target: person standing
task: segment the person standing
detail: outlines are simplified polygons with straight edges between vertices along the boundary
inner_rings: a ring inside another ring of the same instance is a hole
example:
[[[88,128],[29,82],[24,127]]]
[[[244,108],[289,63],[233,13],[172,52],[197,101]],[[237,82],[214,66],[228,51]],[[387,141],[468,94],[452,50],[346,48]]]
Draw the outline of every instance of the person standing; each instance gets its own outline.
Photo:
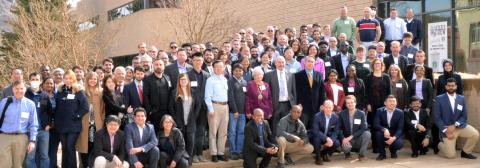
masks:
[[[178,75],[184,73],[186,73],[192,69],[192,66],[187,63],[187,51],[183,49],[178,49],[177,54],[177,60],[171,64],[165,67],[164,71],[166,75],[167,75],[170,77],[172,84],[176,84],[177,83]]]
[[[218,160],[225,161],[229,161],[225,156],[225,144],[227,139],[228,117],[228,112],[229,108],[228,103],[228,84],[227,80],[224,75],[225,66],[223,62],[217,60],[213,63],[214,71],[214,75],[207,79],[205,91],[205,95],[204,99],[208,109],[209,138],[209,143],[210,153],[212,156],[212,162],[218,162]]]
[[[341,33],[345,33],[349,39],[346,39],[351,43],[354,41],[356,29],[356,25],[355,20],[351,17],[348,16],[348,10],[347,6],[342,6],[344,7],[341,7],[340,17],[335,20],[333,24],[332,32],[334,36],[338,38]]]
[[[39,125],[35,105],[33,101],[25,97],[26,87],[23,81],[19,80],[12,83],[13,97],[5,98],[0,101],[0,108],[1,112],[0,123],[0,146],[0,167],[13,167],[18,168],[22,167],[26,152],[30,153],[34,151],[36,143],[38,130]]]
[[[397,16],[397,9],[395,8],[391,8],[390,11],[390,18],[384,19],[385,33],[386,53],[390,53],[390,48],[391,44],[393,41],[397,41],[401,43],[403,35],[403,34],[407,32],[406,24],[404,20],[398,17]]]
[[[228,92],[229,106],[229,121],[228,138],[230,151],[232,160],[238,160],[242,156],[241,153],[243,151],[244,143],[244,132],[246,120],[245,111],[245,104],[247,88],[247,81],[243,77],[243,67],[240,63],[233,66],[233,77],[228,80],[228,87],[232,90]]]
[[[438,143],[438,147],[443,155],[447,158],[451,159],[456,157],[456,153],[455,149],[457,137],[461,137],[466,138],[464,142],[463,148],[461,154],[461,158],[474,159],[478,158],[472,154],[472,152],[479,139],[479,134],[477,130],[473,127],[467,123],[467,114],[468,116],[466,101],[464,97],[456,92],[457,86],[457,82],[454,78],[450,78],[446,80],[445,90],[448,92],[435,97],[435,104],[433,108],[433,112],[435,119],[436,126],[438,127],[440,135],[442,142]]]
[[[382,33],[381,29],[380,24],[376,19],[371,17],[371,15],[372,11],[370,7],[365,7],[364,10],[364,18],[358,21],[356,25],[356,33],[355,33],[357,41],[363,48],[367,48],[372,45],[376,44],[379,40]]]
[[[422,41],[423,34],[423,30],[422,21],[419,20],[414,18],[414,13],[413,9],[409,9],[407,10],[406,19],[405,19],[407,31],[412,33],[413,37],[412,45],[416,48],[419,49],[420,45]]]

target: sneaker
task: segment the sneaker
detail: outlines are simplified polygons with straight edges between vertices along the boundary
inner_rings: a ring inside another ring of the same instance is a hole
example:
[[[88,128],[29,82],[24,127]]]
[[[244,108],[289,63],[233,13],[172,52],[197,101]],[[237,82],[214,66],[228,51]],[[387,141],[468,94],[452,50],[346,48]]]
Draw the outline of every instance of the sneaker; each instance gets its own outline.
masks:
[[[199,161],[198,156],[196,155],[194,155],[192,159],[193,164],[194,163],[198,163]]]

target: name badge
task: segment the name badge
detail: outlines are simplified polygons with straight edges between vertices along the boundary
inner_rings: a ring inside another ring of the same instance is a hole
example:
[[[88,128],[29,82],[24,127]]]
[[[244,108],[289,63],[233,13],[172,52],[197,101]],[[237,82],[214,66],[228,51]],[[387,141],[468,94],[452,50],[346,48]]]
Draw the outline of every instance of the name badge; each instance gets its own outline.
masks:
[[[41,105],[39,101],[37,104],[37,108],[40,108],[40,104]]]
[[[197,81],[191,81],[191,87],[197,87],[198,85]]]
[[[413,54],[408,54],[408,58],[413,58]]]
[[[296,73],[296,69],[292,68],[290,69],[290,73]]]
[[[168,82],[168,87],[171,87],[171,82],[170,81],[166,81]]]
[[[353,88],[355,87],[348,87],[348,92],[353,93],[355,89]]]
[[[347,19],[346,21],[345,19],[344,24],[349,24],[350,23]]]
[[[368,64],[363,64],[363,67],[368,68],[370,68],[370,65]]]
[[[396,88],[402,88],[402,86],[403,88],[402,83],[396,83]]]
[[[336,86],[338,90],[343,91],[343,87],[337,86]]]
[[[266,85],[261,85],[260,87],[260,91],[261,89],[262,91],[266,89],[265,86]]]
[[[21,112],[21,117],[22,119],[26,119],[29,118],[29,112]]]
[[[418,123],[418,121],[416,120],[411,120],[411,123],[414,125]]]
[[[457,105],[457,109],[461,111],[463,110],[463,106],[461,105]]]
[[[361,124],[361,120],[359,119],[354,119],[354,124],[357,125]]]
[[[75,95],[73,94],[68,94],[67,97],[67,99],[74,99],[75,97]]]
[[[243,92],[247,92],[247,88],[246,87],[242,87],[243,91]]]
[[[331,63],[329,62],[325,62],[325,66],[328,67],[332,66],[331,65]]]

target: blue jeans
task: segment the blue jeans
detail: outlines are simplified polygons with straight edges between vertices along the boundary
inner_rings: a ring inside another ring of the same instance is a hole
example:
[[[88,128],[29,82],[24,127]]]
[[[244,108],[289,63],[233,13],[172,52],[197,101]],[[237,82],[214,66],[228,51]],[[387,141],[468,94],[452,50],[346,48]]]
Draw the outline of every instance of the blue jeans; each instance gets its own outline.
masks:
[[[37,168],[35,167],[44,168],[48,168],[50,164],[49,155],[48,157],[49,145],[49,132],[44,130],[39,130],[37,136],[36,146],[34,150],[30,153],[27,153],[25,161],[26,163],[26,167],[29,168]]]
[[[239,114],[237,119],[234,119],[233,113],[229,113],[229,124],[228,135],[228,139],[230,150],[230,152],[235,154],[239,154],[241,153],[243,149],[244,139],[244,130],[246,122],[245,114]]]

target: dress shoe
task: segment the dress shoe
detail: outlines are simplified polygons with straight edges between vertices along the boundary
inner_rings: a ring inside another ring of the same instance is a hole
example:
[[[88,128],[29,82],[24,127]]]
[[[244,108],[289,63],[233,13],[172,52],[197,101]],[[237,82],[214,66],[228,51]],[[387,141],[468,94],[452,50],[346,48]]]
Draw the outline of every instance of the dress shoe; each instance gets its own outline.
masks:
[[[239,159],[239,155],[235,153],[232,153],[230,158],[232,159],[230,160],[238,160]]]
[[[276,168],[285,168],[285,164],[283,163],[277,163],[277,164]]]
[[[412,158],[417,158],[418,156],[419,155],[414,153],[412,154],[411,155]]]
[[[469,154],[465,153],[462,149],[461,156],[463,158],[472,159],[476,159],[477,157],[472,154]]]
[[[378,161],[380,161],[386,159],[386,156],[382,155],[380,155],[375,159]]]
[[[361,161],[363,161],[365,158],[365,156],[361,154],[358,155],[358,160]]]
[[[323,165],[323,162],[321,157],[317,156],[315,159],[315,164],[318,165]]]
[[[227,162],[229,160],[228,157],[227,157],[224,155],[218,155],[218,160]]]
[[[212,155],[212,162],[218,162],[218,158],[217,155]]]
[[[398,158],[398,156],[396,152],[395,153],[391,153],[391,158],[394,159]]]
[[[295,165],[295,163],[289,155],[285,155],[284,158],[286,162],[286,165]]]
[[[351,159],[352,157],[351,158],[351,153],[347,152],[349,153],[345,153],[345,159]]]
[[[436,146],[434,149],[433,147],[434,153],[435,155],[439,153],[439,150]]]
[[[422,151],[418,154],[421,155],[426,155],[427,152],[423,151]]]
[[[325,155],[321,155],[324,162],[330,162],[331,161],[328,156],[328,154],[323,154]]]

